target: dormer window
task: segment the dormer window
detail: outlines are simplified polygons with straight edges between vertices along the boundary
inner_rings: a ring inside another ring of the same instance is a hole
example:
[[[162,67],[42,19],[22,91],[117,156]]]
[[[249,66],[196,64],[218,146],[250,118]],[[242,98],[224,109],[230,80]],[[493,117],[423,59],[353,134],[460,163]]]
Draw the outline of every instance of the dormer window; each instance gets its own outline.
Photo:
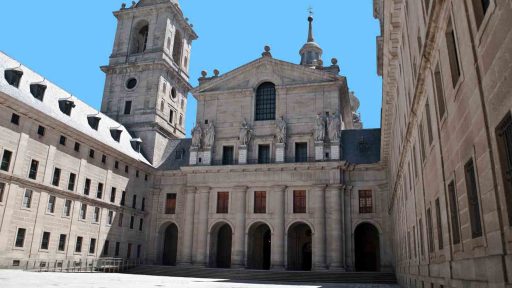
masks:
[[[93,115],[95,116],[88,116],[88,123],[91,128],[98,131],[99,123],[101,119],[99,116]]]
[[[18,88],[20,83],[20,81],[23,75],[23,72],[20,70],[15,69],[11,69],[9,70],[5,70],[4,75],[5,80],[12,86]]]
[[[121,136],[122,130],[121,130],[117,128],[113,128],[115,129],[110,129],[110,133],[112,137],[116,142],[120,142],[120,138]]]
[[[131,139],[130,142],[133,150],[139,153],[140,153],[140,149],[142,142],[143,141],[139,138],[134,138],[136,139]]]
[[[76,106],[73,101],[69,100],[59,100],[59,108],[61,111],[63,113],[69,116],[71,115],[71,113],[72,109],[76,107]]]
[[[31,84],[30,87],[30,92],[36,100],[43,101],[45,92],[47,88],[47,86],[42,84]]]

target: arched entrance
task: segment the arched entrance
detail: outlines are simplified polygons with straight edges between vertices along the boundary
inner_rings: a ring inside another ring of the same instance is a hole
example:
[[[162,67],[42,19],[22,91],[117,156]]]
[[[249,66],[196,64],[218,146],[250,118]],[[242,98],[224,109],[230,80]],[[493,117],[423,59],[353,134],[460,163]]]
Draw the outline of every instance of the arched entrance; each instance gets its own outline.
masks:
[[[379,233],[377,229],[374,225],[367,223],[361,223],[356,229],[354,233],[355,253],[355,267],[356,271],[379,271],[380,256],[379,237]]]
[[[288,270],[309,271],[312,269],[312,233],[311,229],[307,224],[301,223],[296,223],[291,226],[288,231],[288,264],[287,266]]]
[[[270,269],[271,261],[271,231],[268,225],[261,223],[256,223],[251,226],[248,235],[248,263],[247,261],[248,268],[253,269],[267,270]]]
[[[231,260],[232,238],[232,230],[230,226],[226,223],[222,223],[217,225],[212,229],[210,237],[211,237],[210,254],[210,266],[218,268],[231,268]]]
[[[177,257],[178,234],[178,230],[177,226],[171,222],[165,230],[163,248],[162,264],[164,265],[175,266]]]

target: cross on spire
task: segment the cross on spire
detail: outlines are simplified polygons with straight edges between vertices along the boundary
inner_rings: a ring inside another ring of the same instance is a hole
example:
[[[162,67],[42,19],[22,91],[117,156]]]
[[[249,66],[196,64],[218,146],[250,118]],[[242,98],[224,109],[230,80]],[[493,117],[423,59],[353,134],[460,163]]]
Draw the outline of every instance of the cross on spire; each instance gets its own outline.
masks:
[[[308,9],[309,16],[313,16],[314,15],[314,11],[312,6],[310,5]]]

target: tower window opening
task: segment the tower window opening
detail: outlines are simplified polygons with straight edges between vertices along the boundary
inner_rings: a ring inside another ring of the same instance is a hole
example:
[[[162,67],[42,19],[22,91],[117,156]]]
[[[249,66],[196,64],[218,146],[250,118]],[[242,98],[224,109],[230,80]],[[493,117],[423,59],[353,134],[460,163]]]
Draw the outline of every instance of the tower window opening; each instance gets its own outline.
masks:
[[[145,52],[147,48],[148,37],[149,33],[149,27],[148,22],[144,21],[138,24],[135,29],[136,33],[133,33],[133,37],[131,45],[131,49],[130,54],[139,54]]]

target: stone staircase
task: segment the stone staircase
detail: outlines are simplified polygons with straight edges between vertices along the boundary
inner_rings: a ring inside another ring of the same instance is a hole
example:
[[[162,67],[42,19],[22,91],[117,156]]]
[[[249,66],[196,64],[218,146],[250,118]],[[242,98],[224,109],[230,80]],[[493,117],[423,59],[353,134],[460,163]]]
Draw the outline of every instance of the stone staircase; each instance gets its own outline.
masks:
[[[319,283],[350,283],[373,284],[396,284],[396,280],[395,275],[391,273],[373,272],[329,272],[279,271],[236,269],[217,269],[211,268],[189,267],[155,266],[140,266],[124,272],[129,274],[180,277],[202,278],[221,279],[241,281],[264,282],[284,282]]]

